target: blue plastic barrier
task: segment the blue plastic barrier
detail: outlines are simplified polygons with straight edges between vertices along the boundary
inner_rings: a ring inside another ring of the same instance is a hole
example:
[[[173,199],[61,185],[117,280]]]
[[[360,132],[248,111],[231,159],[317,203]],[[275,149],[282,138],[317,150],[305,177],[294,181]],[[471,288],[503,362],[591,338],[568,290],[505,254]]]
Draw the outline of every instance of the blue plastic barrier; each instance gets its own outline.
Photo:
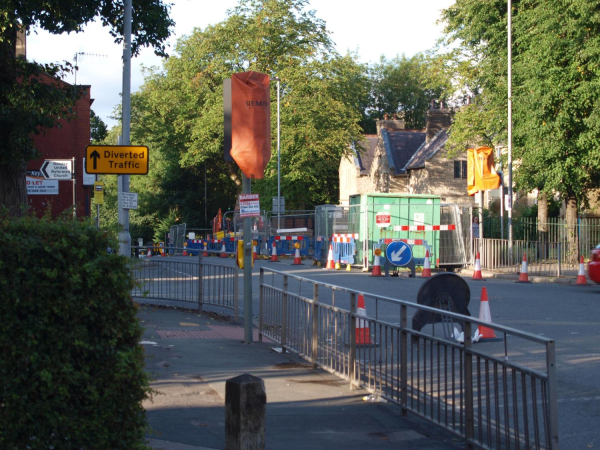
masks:
[[[187,242],[187,251],[188,255],[198,256],[199,251],[203,250],[203,246],[202,242],[204,241],[197,239],[188,239]]]

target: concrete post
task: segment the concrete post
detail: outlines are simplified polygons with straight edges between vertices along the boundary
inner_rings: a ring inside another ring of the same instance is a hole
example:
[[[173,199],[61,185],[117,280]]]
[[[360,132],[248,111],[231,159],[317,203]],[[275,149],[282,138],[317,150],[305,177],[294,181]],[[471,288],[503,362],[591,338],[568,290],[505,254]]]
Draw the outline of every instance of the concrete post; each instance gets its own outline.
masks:
[[[266,399],[266,393],[263,380],[250,374],[243,374],[226,381],[225,430],[225,450],[261,450],[265,448]]]

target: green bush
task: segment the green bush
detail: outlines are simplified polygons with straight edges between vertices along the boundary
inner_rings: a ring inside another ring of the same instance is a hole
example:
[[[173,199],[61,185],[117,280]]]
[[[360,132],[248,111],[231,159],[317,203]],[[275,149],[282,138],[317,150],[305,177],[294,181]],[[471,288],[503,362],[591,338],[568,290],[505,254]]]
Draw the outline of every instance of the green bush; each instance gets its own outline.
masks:
[[[117,244],[104,233],[85,223],[62,219],[54,222],[32,218],[16,219],[0,218],[0,449],[128,449],[145,448],[146,416],[141,403],[149,394],[148,380],[143,368],[143,350],[139,344],[142,330],[136,318],[136,308],[129,296],[133,283],[126,258],[107,252],[107,247],[115,248]]]

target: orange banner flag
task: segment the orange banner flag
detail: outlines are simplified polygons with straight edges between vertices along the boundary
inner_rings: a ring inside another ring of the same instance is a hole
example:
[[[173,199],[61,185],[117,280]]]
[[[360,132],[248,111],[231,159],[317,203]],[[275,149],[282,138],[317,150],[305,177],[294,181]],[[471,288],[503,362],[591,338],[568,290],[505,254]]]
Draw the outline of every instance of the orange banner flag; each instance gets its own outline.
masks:
[[[467,187],[469,195],[473,195],[481,190],[488,190],[500,188],[500,177],[496,172],[494,166],[493,150],[489,147],[480,147],[476,149],[467,149]]]
[[[254,179],[262,179],[264,175],[264,170],[271,157],[270,89],[270,79],[268,75],[251,71],[247,72],[232,74],[231,81],[231,88],[232,110],[231,114],[232,130],[232,142],[231,155],[247,178]]]

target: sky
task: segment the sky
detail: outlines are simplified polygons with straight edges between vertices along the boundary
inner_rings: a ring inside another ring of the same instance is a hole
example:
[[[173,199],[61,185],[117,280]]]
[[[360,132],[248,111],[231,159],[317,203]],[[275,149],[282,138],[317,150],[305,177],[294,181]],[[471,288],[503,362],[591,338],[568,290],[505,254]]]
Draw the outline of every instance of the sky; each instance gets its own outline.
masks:
[[[339,53],[344,54],[349,50],[357,53],[361,62],[377,62],[382,54],[389,59],[403,54],[409,57],[415,54],[432,48],[442,35],[443,27],[437,24],[441,10],[453,4],[455,0],[377,0],[370,3],[363,0],[310,0],[309,9],[316,11],[316,16],[324,20]],[[27,58],[42,63],[73,61],[77,53],[79,69],[75,77],[72,73],[65,80],[72,83],[91,85],[92,109],[110,128],[117,123],[111,116],[115,107],[120,104],[123,81],[122,46],[115,44],[107,29],[96,22],[85,27],[83,32],[60,35],[52,35],[42,30],[27,36]],[[192,33],[194,28],[203,28],[225,20],[228,11],[238,4],[238,0],[172,0],[171,18],[176,22],[168,53],[172,54],[176,40]],[[162,67],[161,59],[155,56],[151,49],[145,49],[131,62],[131,93],[137,92],[144,81],[143,67]]]

